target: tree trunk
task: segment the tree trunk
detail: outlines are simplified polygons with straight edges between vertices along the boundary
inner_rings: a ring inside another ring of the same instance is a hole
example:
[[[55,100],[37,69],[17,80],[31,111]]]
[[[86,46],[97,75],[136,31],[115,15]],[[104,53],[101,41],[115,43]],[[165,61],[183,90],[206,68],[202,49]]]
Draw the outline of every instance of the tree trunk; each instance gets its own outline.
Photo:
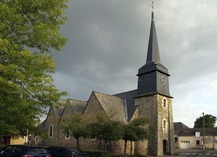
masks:
[[[108,146],[108,151],[110,151],[111,153],[112,149],[112,141],[109,141]]]
[[[101,150],[101,139],[99,139],[99,142],[98,149]]]
[[[124,157],[126,157],[126,152],[127,144],[127,140],[125,140],[124,149]]]
[[[130,154],[132,154],[133,147],[133,143],[131,139],[130,150]]]
[[[107,150],[107,141],[105,141],[104,148],[104,150]]]
[[[76,138],[77,142],[77,149],[80,150],[80,144],[79,137]]]

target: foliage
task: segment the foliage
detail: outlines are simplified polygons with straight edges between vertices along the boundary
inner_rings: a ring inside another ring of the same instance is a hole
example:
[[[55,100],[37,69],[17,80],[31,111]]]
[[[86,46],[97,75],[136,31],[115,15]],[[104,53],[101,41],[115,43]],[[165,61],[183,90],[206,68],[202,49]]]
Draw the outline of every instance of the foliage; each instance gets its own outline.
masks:
[[[101,140],[105,141],[105,146],[108,141],[116,141],[120,139],[121,139],[122,135],[122,124],[120,122],[111,120],[111,119],[106,116],[102,114],[98,114],[96,118],[97,119],[96,122],[92,123],[89,125],[90,135],[91,138],[95,138],[101,142]],[[99,148],[101,147],[101,143],[99,143]]]
[[[87,150],[89,151],[85,150],[85,152],[87,152],[89,156],[90,157],[102,157],[100,156],[105,157],[111,157],[112,156],[110,152],[109,151],[101,150]]]
[[[137,118],[133,120],[127,124],[124,125],[124,133],[123,140],[136,141],[147,139],[149,138],[152,133],[151,128],[151,126],[147,118],[145,117],[140,117],[142,118]]]
[[[71,136],[72,135],[77,141],[77,148],[80,149],[79,143],[79,139],[82,137],[86,138],[88,133],[87,130],[87,124],[88,124],[86,119],[83,118],[82,113],[78,112],[71,115],[65,115],[62,120],[63,123],[62,126],[64,130],[64,132],[65,134],[68,130]]]
[[[40,116],[44,113],[46,107],[51,106],[59,101],[61,95],[65,94],[58,91],[53,84],[53,80],[51,74],[54,73],[55,65],[54,59],[48,52],[52,49],[60,50],[66,41],[59,33],[59,26],[63,24],[66,20],[66,18],[63,14],[66,7],[67,0],[18,0],[1,0],[0,7],[1,12],[0,15],[0,88],[0,136],[10,135],[26,134],[26,128],[30,131],[34,129],[36,124],[38,124]]]
[[[144,155],[139,155],[135,154],[133,155],[129,155],[129,157],[147,157]]]
[[[194,123],[194,128],[202,128],[203,126],[203,120],[204,122],[204,127],[207,128],[214,128],[215,126],[216,121],[216,117],[212,115],[208,114],[207,114],[203,116],[200,116],[199,119],[198,117]]]
[[[0,11],[1,9],[0,18],[0,38],[7,41],[12,44],[17,46],[22,49],[24,49],[23,46],[32,48],[36,48],[43,52],[44,51],[48,51],[49,48],[54,48],[58,50],[65,44],[65,40],[59,33],[59,26],[65,23],[66,18],[63,14],[66,7],[66,0],[42,0],[44,1],[38,0],[1,0],[0,5]]]
[[[150,123],[148,119],[145,117],[141,117],[133,120],[127,124],[123,125],[124,130],[123,135],[123,140],[125,141],[124,150],[124,156],[126,156],[126,151],[127,141],[138,141],[147,139],[151,136],[152,132],[152,128]]]

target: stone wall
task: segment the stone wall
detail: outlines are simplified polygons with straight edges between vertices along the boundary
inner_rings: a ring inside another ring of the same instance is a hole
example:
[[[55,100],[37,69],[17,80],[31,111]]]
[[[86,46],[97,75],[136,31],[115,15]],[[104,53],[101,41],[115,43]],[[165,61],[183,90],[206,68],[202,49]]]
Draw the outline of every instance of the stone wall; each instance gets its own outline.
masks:
[[[97,113],[101,113],[105,112],[102,107],[94,93],[92,93],[89,100],[88,99],[88,103],[85,110],[83,114],[84,117],[89,119],[89,120],[93,122],[94,121],[96,120],[96,115]],[[106,113],[105,114],[106,116]]]
[[[152,95],[136,98],[135,104],[138,106],[138,116],[148,116],[152,125],[154,126],[155,132],[153,138],[148,143],[148,148],[147,153],[151,155],[161,156],[165,154],[166,153],[170,154],[174,154],[174,134],[173,119],[172,104],[172,99],[158,94],[155,95]],[[139,149],[140,152],[145,152],[146,150],[146,146],[145,143],[143,147],[140,146]]]
[[[54,145],[67,147],[76,148],[77,144],[77,143],[76,139],[71,136],[67,140],[63,132],[64,131],[60,129],[58,139],[56,139],[56,136],[55,136],[51,138],[47,138],[42,141],[45,141],[41,144],[46,145]],[[116,142],[108,142],[106,146],[102,140],[101,145],[101,149],[103,150],[107,150],[115,154],[123,154],[124,152],[124,141],[122,140],[120,140]],[[91,149],[95,150],[99,149],[99,141],[94,139],[85,139],[81,138],[80,141],[80,149],[85,150],[91,150]],[[129,141],[128,140],[127,147],[127,154],[134,154],[134,142],[132,143]],[[54,131],[57,132],[59,131]]]
[[[46,123],[45,123],[43,128],[45,135],[45,139],[44,137],[43,144],[46,145],[57,145],[58,143],[59,137],[58,139],[59,133],[59,117],[56,117],[54,112],[51,108],[51,112],[50,110],[48,117],[47,115]],[[49,135],[49,129],[51,125],[53,128],[53,133],[51,137]]]

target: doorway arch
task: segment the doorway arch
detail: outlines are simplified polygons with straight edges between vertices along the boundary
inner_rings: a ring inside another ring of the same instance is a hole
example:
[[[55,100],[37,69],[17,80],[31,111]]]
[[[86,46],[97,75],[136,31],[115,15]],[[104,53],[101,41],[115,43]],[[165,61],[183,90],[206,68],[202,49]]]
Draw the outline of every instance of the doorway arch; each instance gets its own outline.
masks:
[[[168,149],[167,147],[169,146],[167,146],[168,144],[167,140],[163,140],[163,154],[166,155],[168,154],[167,148]]]

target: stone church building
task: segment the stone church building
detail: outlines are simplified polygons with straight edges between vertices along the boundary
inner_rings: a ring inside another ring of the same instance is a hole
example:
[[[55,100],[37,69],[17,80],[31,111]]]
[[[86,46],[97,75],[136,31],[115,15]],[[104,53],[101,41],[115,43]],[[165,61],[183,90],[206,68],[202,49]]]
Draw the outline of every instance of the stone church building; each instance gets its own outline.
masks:
[[[128,148],[127,153],[160,156],[167,154],[174,154],[175,145],[174,142],[174,129],[173,122],[172,99],[169,90],[169,73],[167,68],[161,64],[154,18],[154,14],[152,11],[151,18],[151,24],[146,63],[138,71],[138,82],[137,89],[117,94],[111,95],[93,91],[87,101],[69,99],[66,105],[56,108],[54,107],[50,108],[47,118],[40,126],[48,136],[43,139],[43,144],[52,145],[71,146],[71,147],[75,146],[76,140],[69,136],[64,134],[60,127],[61,123],[61,117],[65,115],[80,112],[84,115],[94,115],[99,112],[101,112],[116,120],[128,123],[127,122],[137,117],[146,116],[150,118],[153,123],[155,129],[154,138],[149,141],[144,141],[136,142],[131,145],[132,149]],[[95,140],[89,140],[83,139],[80,144],[81,149],[93,148],[97,148]],[[123,141],[120,141],[113,143],[112,152],[119,154],[123,151]],[[35,143],[38,143],[37,139],[35,138]],[[112,117],[111,114],[115,114]]]

